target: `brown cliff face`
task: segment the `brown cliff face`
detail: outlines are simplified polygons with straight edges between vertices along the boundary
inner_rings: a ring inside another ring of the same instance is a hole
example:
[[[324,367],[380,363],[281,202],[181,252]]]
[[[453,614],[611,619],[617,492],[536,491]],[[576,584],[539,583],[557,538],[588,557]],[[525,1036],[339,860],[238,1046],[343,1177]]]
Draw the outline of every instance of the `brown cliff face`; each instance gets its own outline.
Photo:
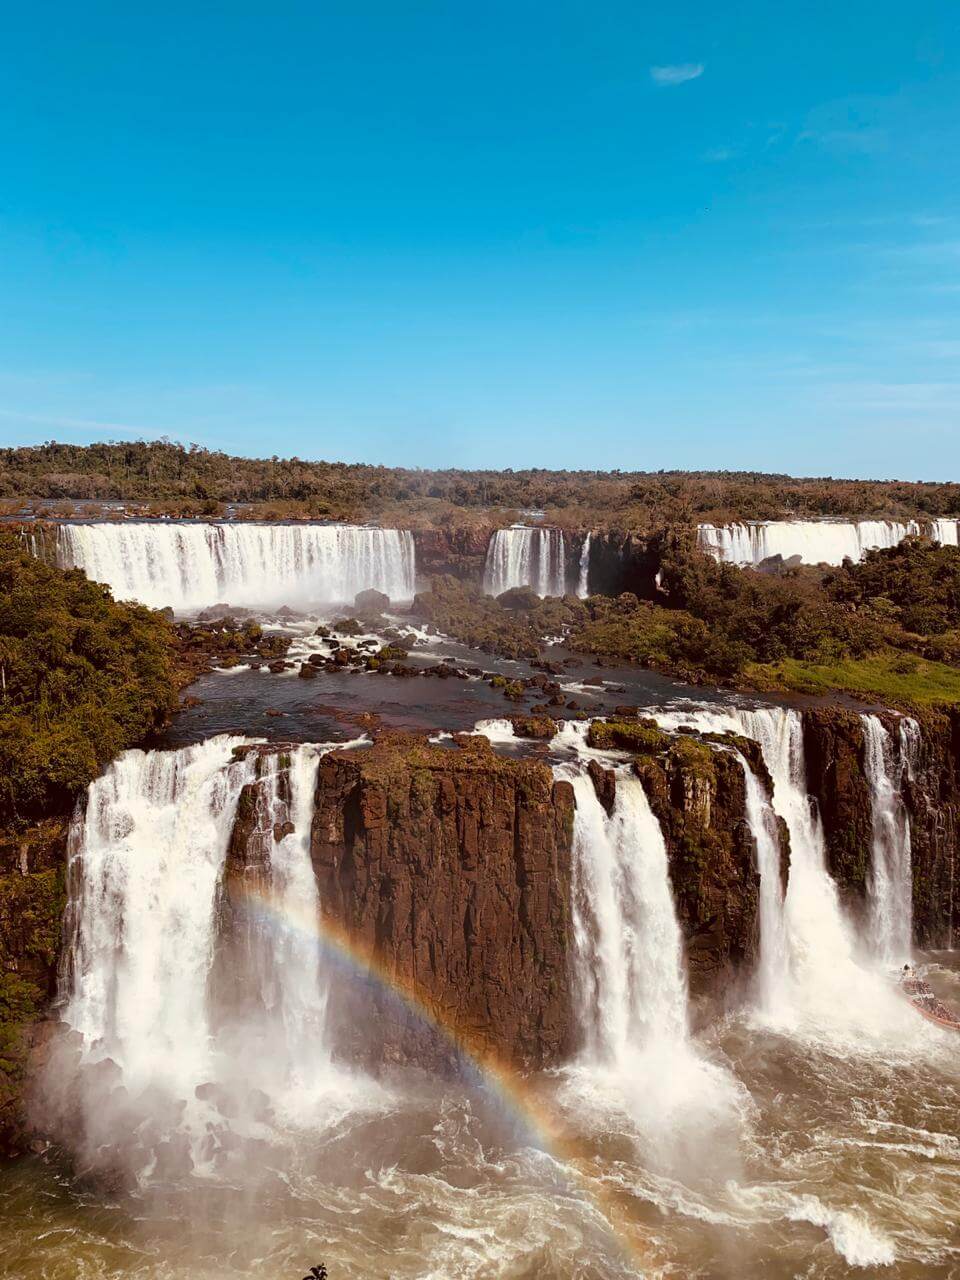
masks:
[[[686,737],[673,740],[663,755],[639,760],[635,766],[664,835],[678,917],[686,940],[691,996],[715,1000],[734,980],[737,973],[754,965],[759,945],[759,881],[755,843],[746,818],[746,792],[742,767],[736,757]]]
[[[955,887],[960,831],[960,710],[915,712],[921,732],[914,777],[904,776],[902,792],[910,823],[913,882],[914,941],[921,947],[947,947],[960,932],[960,905]],[[861,715],[843,708],[823,707],[803,711],[804,743],[810,794],[816,799],[823,826],[829,869],[836,882],[848,912],[863,921],[872,857],[872,806],[870,785],[864,771],[864,739]],[[898,716],[880,714],[889,732],[896,738]]]
[[[913,778],[905,779],[903,789],[910,820],[913,882],[914,936],[918,946],[933,948],[953,947],[960,936],[960,768],[960,707],[945,711],[929,711],[914,713],[921,726],[921,739]]]
[[[658,597],[655,579],[660,567],[660,552],[646,536],[629,533],[603,532],[592,535],[590,548],[589,587],[591,593],[616,596],[629,591],[641,599],[653,600]]]
[[[368,751],[331,753],[320,762],[311,849],[323,914],[377,960],[376,967],[403,988],[414,991],[432,1019],[479,1048],[521,1067],[541,1067],[561,1061],[570,1048],[572,1027],[568,956],[573,795],[569,784],[555,782],[544,764],[498,758],[483,738],[469,739],[460,750],[448,751],[403,738],[385,738]],[[410,1014],[382,983],[372,981],[363,989],[355,982],[334,986],[330,1011],[334,1035],[350,1057],[369,1062],[414,1062],[425,1067],[446,1067],[452,1058],[451,1045]]]
[[[418,575],[427,578],[435,575],[448,574],[461,580],[478,583],[482,581],[489,539],[494,526],[486,523],[457,527],[433,527],[414,531]]]
[[[838,887],[845,906],[855,917],[862,915],[871,863],[872,833],[871,787],[864,771],[864,734],[861,714],[841,708],[825,707],[805,710],[802,715],[808,791],[816,800],[824,832],[828,868]]]

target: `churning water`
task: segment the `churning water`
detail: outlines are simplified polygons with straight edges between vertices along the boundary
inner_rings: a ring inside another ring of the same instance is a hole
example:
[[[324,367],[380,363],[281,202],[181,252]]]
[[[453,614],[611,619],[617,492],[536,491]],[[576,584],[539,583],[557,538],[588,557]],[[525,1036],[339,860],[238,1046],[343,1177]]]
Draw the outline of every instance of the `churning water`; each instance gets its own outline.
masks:
[[[661,713],[661,720],[735,731],[759,741],[775,786],[748,786],[748,817],[759,848],[763,941],[756,1007],[697,1037],[689,1031],[684,958],[663,837],[639,780],[618,764],[616,798],[608,814],[586,775],[581,726],[559,734],[557,771],[574,785],[574,956],[580,1048],[567,1068],[507,1088],[492,1077],[461,1085],[400,1073],[377,1082],[340,1065],[324,1018],[329,984],[354,979],[331,966],[307,931],[277,927],[320,911],[308,850],[320,745],[264,749],[247,739],[223,736],[171,752],[126,752],[93,786],[73,832],[63,1015],[68,1031],[55,1046],[46,1100],[70,1158],[34,1159],[0,1171],[0,1248],[9,1277],[171,1280],[299,1276],[323,1261],[331,1279],[464,1280],[701,1276],[708,1280],[889,1275],[909,1280],[949,1280],[960,1273],[960,1072],[950,1035],[919,1021],[857,957],[856,939],[825,869],[821,833],[806,796],[801,740],[791,712],[694,709]],[[787,821],[793,850],[789,891],[780,889],[775,814]],[[931,982],[949,999],[960,995],[954,956],[931,966]],[[283,908],[266,919],[239,906],[266,893]]]

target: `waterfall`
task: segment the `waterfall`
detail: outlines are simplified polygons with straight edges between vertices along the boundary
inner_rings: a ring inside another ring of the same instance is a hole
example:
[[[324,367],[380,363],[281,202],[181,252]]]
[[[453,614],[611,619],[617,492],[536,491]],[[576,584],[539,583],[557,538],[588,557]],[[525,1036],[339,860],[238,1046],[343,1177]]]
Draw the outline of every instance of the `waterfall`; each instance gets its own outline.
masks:
[[[589,570],[592,533],[588,532],[585,536],[581,549],[579,561],[577,596],[582,599],[589,597]]]
[[[106,583],[118,599],[134,599],[148,605],[187,611],[222,602],[237,606],[322,605],[351,602],[358,592],[371,587],[384,592],[394,601],[412,599],[415,592],[415,548],[412,534],[406,531],[342,525],[161,522],[62,524],[58,531],[58,558],[64,567],[80,567],[91,579]]]
[[[566,589],[565,577],[566,569],[564,536],[561,530],[553,528],[518,526],[494,531],[488,545],[484,577],[484,592],[495,596],[513,588],[528,586],[541,596],[562,596]]]
[[[943,545],[956,546],[960,545],[960,520],[953,518],[940,518],[932,521],[933,530],[932,535],[935,541]]]
[[[125,751],[89,789],[86,808],[71,830],[66,955],[61,978],[62,1019],[81,1038],[81,1068],[115,1070],[127,1106],[144,1099],[136,1124],[158,1125],[167,1116],[162,1136],[185,1135],[193,1168],[224,1154],[216,1137],[225,1121],[249,1124],[269,1113],[296,1125],[329,1090],[333,1076],[325,1028],[326,988],[311,920],[319,920],[319,903],[309,850],[318,760],[328,747],[302,745],[275,752],[233,754],[247,739],[221,736],[177,751]],[[301,921],[301,930],[278,927],[277,919]]]
[[[592,781],[582,772],[558,765],[559,776],[571,779],[575,793],[573,912],[576,976],[580,1017],[587,1058],[616,1070],[628,1071],[636,1054],[656,1042],[662,1046],[682,1044],[687,1039],[687,991],[680,930],[672,899],[664,840],[639,779],[627,773],[618,773],[615,806],[609,818],[597,797]]]
[[[762,1009],[769,1014],[781,1007],[787,993],[788,960],[784,894],[781,869],[781,853],[776,815],[757,776],[747,760],[739,750],[734,750],[744,772],[747,821],[756,845],[757,865],[760,877],[759,897],[760,917],[760,953],[757,977],[759,1002]]]
[[[911,776],[919,739],[919,726],[909,716],[899,720],[897,745],[877,715],[864,715],[864,766],[871,793],[872,845],[868,895],[871,945],[878,958],[889,965],[898,965],[910,957],[912,940],[912,879],[910,826],[901,793],[903,775]]]
[[[250,764],[231,762],[232,751],[245,740],[222,736],[177,752],[125,751],[89,789],[85,817],[72,835],[69,970],[73,985],[62,1017],[82,1037],[89,1055],[114,1059],[131,1089],[159,1083],[177,1097],[189,1097],[197,1085],[210,1077],[212,1036],[205,987],[214,956],[217,890],[241,787],[252,777]]]
[[[786,559],[798,555],[803,563],[840,565],[846,558],[859,562],[868,550],[894,547],[906,538],[922,531],[918,521],[869,520],[849,521],[819,520],[785,521],[740,522],[722,526],[704,524],[698,525],[698,541],[702,549],[719,561],[742,566],[758,565],[766,558],[779,555]],[[954,522],[934,521],[929,530],[936,541],[949,541],[947,525]],[[956,525],[952,536],[956,539]]]
[[[322,752],[308,743],[284,752],[264,754],[258,759],[255,809],[256,825],[239,854],[243,863],[226,876],[227,912],[239,916],[239,927],[226,954],[228,967],[219,984],[237,996],[244,1011],[227,1035],[249,1040],[251,1012],[276,1045],[283,1045],[282,1065],[287,1089],[301,1095],[323,1085],[331,1057],[325,1033],[326,984],[315,939],[305,931],[278,931],[247,905],[241,889],[251,884],[285,920],[316,921],[320,909],[310,853],[310,841],[318,765]],[[239,884],[239,902],[229,903]]]
[[[615,800],[610,816],[603,807],[582,762],[555,765],[555,775],[571,781],[575,794],[572,891],[574,1003],[582,1036],[581,1054],[565,1070],[569,1106],[576,1115],[593,1108],[609,1116],[615,1131],[642,1133],[647,1156],[655,1165],[701,1163],[723,1131],[737,1132],[744,1108],[743,1089],[722,1065],[712,1060],[689,1033],[687,984],[683,937],[674,904],[665,840],[641,782],[628,768],[617,767]],[[582,736],[570,733],[563,744],[584,751]]]
[[[841,907],[835,883],[827,870],[823,832],[814,804],[807,793],[801,716],[796,710],[779,708],[698,707],[689,709],[652,713],[661,727],[674,730],[684,725],[701,732],[735,733],[758,742],[773,783],[772,808],[786,822],[790,839],[790,866],[783,916],[787,971],[775,1016],[779,1021],[792,1024],[802,1021],[807,1028],[863,1035],[904,1029],[904,1007],[879,975],[857,963],[857,938]],[[752,828],[760,853],[766,836],[766,823]],[[761,914],[762,929],[771,919]],[[748,819],[754,824],[757,814],[748,812]]]

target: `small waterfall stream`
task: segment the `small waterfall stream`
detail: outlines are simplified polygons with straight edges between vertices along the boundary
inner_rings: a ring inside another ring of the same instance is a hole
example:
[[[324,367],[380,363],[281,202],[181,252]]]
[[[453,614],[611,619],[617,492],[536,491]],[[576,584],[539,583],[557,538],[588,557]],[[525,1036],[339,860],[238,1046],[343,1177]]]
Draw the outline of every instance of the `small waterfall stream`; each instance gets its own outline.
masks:
[[[756,843],[757,865],[760,876],[760,952],[757,976],[758,994],[761,1007],[768,1015],[783,1005],[787,990],[788,958],[784,895],[781,872],[781,856],[775,812],[756,774],[741,752],[735,751],[744,773],[747,820]]]
[[[589,574],[592,533],[588,532],[585,536],[581,549],[579,561],[577,595],[580,599],[586,599],[589,595]]]
[[[518,526],[495,530],[490,539],[487,551],[484,576],[484,590],[487,594],[497,596],[510,589],[527,586],[541,596],[562,596],[566,589],[566,558],[564,534],[557,528]]]
[[[665,840],[640,780],[628,768],[617,768],[613,810],[608,816],[582,763],[555,765],[555,774],[572,782],[576,801],[573,848],[573,914],[575,990],[582,1045],[578,1058],[567,1068],[568,1105],[577,1113],[584,1108],[607,1117],[620,1132],[626,1124],[644,1144],[653,1163],[671,1168],[702,1162],[704,1146],[738,1131],[744,1099],[739,1084],[690,1034],[685,949],[674,902]],[[583,747],[579,724],[563,737],[566,745]]]
[[[350,602],[359,591],[372,588],[386,593],[393,601],[411,600],[415,592],[415,548],[412,534],[402,530],[340,525],[163,522],[64,523],[58,530],[58,559],[63,566],[82,568],[89,578],[107,584],[118,599],[134,599],[148,605],[186,611],[220,603],[257,608],[284,605],[320,605]]]
[[[900,720],[896,742],[877,715],[864,715],[864,767],[871,791],[872,842],[870,875],[868,880],[869,938],[875,954],[885,964],[898,966],[910,957],[912,944],[912,882],[910,826],[900,790],[903,777],[912,773],[919,737],[919,726],[907,716]]]

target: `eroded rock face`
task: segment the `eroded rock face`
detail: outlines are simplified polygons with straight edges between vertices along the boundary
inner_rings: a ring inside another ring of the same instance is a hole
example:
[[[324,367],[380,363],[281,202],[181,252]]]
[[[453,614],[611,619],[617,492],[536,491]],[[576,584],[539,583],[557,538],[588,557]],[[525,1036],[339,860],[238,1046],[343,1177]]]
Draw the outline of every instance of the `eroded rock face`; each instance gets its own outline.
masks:
[[[320,762],[311,849],[323,914],[369,957],[382,980],[334,986],[330,1012],[335,1037],[352,1059],[369,1062],[414,1062],[423,1067],[447,1067],[453,1057],[451,1043],[428,1029],[430,1020],[453,1030],[475,1048],[521,1067],[543,1067],[563,1060],[573,1036],[568,958],[573,793],[568,783],[556,783],[544,764],[498,758],[481,737],[453,752],[404,738],[382,738],[371,751],[331,753]],[[390,989],[403,990],[428,1011],[428,1019],[414,1017]]]
[[[911,824],[911,846],[913,873],[914,938],[920,947],[943,948],[956,946],[960,933],[960,709],[953,708],[948,712],[929,711],[915,714],[921,725],[921,738],[913,779],[905,779],[903,789]]]
[[[864,772],[864,738],[862,718],[857,712],[840,708],[825,707],[805,710],[802,715],[808,790],[818,805],[825,839],[828,869],[836,882],[845,906],[856,918],[862,914],[871,862],[872,834],[872,816],[870,784]]]
[[[914,940],[919,947],[949,947],[960,933],[960,895],[955,887],[960,856],[960,710],[944,711],[918,711],[913,714],[920,724],[921,734],[913,778],[903,777],[902,791],[910,823],[913,888]],[[818,806],[826,843],[828,867],[839,888],[846,909],[856,920],[864,921],[872,856],[872,814],[870,784],[864,772],[863,722],[860,713],[834,706],[804,710],[804,740],[809,789]],[[897,737],[897,715],[880,713],[889,732]]]
[[[755,843],[746,818],[746,797],[743,771],[735,756],[689,739],[676,739],[662,753],[639,758],[635,766],[664,834],[677,912],[686,941],[691,996],[712,1001],[721,998],[740,973],[754,966],[759,946],[759,882]]]
[[[461,580],[478,583],[482,582],[489,538],[495,526],[481,522],[475,525],[448,528],[434,527],[414,531],[418,573],[424,577],[440,574],[449,574]]]
[[[660,567],[660,550],[645,536],[629,533],[603,532],[591,536],[589,585],[591,593],[616,596],[629,591],[641,599],[652,600],[657,598],[656,577]]]

